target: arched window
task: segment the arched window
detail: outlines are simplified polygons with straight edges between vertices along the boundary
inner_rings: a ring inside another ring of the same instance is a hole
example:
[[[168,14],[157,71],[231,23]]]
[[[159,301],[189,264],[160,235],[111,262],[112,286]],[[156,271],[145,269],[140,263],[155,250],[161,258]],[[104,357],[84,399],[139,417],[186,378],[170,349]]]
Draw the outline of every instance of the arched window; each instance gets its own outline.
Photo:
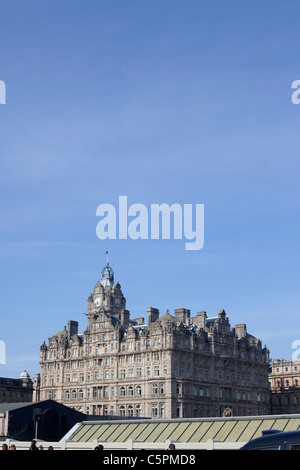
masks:
[[[125,415],[125,406],[121,405],[123,406],[120,406],[120,416],[124,417]]]
[[[128,388],[128,394],[129,396],[133,396],[133,388],[134,387],[130,386]]]
[[[133,407],[134,406],[130,405],[128,407],[128,415],[129,417],[133,417]]]
[[[77,394],[76,391],[77,390],[72,390],[72,395],[71,393],[72,399],[76,399]]]
[[[69,390],[66,390],[64,394],[65,400],[69,400],[70,396],[70,394]]]
[[[142,390],[140,385],[139,384],[136,388],[136,394],[137,396],[141,396],[142,394]]]
[[[120,396],[125,396],[125,387],[121,386],[123,387],[120,387]]]
[[[137,406],[136,404],[135,411],[136,409],[135,413],[135,416],[140,417],[141,415],[141,406],[139,403]]]
[[[78,397],[79,399],[83,399],[83,391],[81,388],[78,392]]]

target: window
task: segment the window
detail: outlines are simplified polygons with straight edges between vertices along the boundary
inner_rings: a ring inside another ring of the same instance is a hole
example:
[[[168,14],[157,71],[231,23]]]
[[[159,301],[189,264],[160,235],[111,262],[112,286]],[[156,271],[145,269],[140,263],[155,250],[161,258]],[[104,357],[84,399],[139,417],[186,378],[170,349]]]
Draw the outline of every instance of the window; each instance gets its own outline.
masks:
[[[274,445],[270,445],[265,447],[258,447],[250,450],[280,450],[280,446],[275,444]]]
[[[135,416],[140,417],[141,415],[141,407],[139,403],[137,406],[136,404],[135,411],[136,409],[135,413]]]
[[[76,399],[77,394],[76,391],[77,390],[72,390],[72,396],[71,394],[72,398],[72,399]]]
[[[64,394],[65,400],[69,400],[70,396],[70,394],[69,390],[66,390]]]
[[[125,396],[125,387],[120,387],[120,396]]]
[[[136,394],[137,396],[141,396],[142,392],[141,391],[141,386],[138,385],[136,388]]]
[[[120,416],[125,417],[125,406],[121,405],[123,406],[120,406]]]
[[[156,404],[152,404],[152,418],[157,418],[158,416],[158,405]]]
[[[290,446],[290,450],[300,450],[300,444],[291,444]]]
[[[78,397],[79,399],[83,399],[83,391],[81,388],[78,392]]]

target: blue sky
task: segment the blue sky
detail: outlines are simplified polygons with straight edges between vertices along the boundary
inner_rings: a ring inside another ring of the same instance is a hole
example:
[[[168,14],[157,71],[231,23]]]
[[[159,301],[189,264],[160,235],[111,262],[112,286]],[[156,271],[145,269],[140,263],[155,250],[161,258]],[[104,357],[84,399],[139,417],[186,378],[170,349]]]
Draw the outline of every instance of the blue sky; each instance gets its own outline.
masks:
[[[193,0],[126,0],[50,0],[0,0],[0,79],[6,83],[6,105],[0,105],[1,279],[0,313],[1,319],[0,339],[6,343],[6,364],[0,364],[0,375],[15,377],[26,368],[32,377],[39,369],[39,346],[71,319],[79,321],[80,332],[86,328],[87,298],[100,276],[108,249],[116,281],[120,282],[132,317],[145,315],[149,306],[172,312],[178,307],[190,308],[192,315],[203,309],[211,317],[224,307],[231,324],[246,323],[248,331],[268,346],[272,358],[288,358],[293,354],[292,342],[300,338],[299,315],[300,302],[299,287],[299,160],[300,106],[291,103],[292,82],[300,78],[300,33],[297,1]],[[153,203],[205,204],[205,244],[199,252],[184,250],[184,240],[99,240],[96,235],[96,208],[103,203],[117,204],[119,195],[127,195],[129,204],[141,203],[149,207]]]

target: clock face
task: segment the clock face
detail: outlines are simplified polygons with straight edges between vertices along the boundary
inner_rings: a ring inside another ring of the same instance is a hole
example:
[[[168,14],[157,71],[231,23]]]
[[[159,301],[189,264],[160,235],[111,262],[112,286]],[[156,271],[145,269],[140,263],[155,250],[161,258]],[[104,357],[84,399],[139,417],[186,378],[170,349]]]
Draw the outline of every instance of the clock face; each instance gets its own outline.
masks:
[[[120,306],[121,302],[120,298],[116,297],[114,300],[115,306],[118,307]]]
[[[102,301],[101,297],[96,297],[94,300],[94,304],[97,308],[98,307],[100,306]]]

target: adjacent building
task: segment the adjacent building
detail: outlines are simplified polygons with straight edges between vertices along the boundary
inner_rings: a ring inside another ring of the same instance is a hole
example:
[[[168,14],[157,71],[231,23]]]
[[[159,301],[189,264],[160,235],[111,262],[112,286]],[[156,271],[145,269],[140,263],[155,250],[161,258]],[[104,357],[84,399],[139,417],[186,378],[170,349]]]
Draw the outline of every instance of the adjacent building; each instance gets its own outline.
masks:
[[[33,438],[38,438],[44,440],[56,441],[60,439],[77,423],[86,419],[86,415],[63,405],[55,401],[49,400],[39,402],[34,402],[4,403],[0,404],[0,434],[1,438],[8,438],[29,441]]]
[[[292,359],[287,360],[281,359],[276,359],[271,361],[270,366],[269,382],[270,384],[270,394],[271,410],[272,414],[281,414],[300,413],[300,361],[292,361]]]
[[[268,383],[269,351],[262,347],[261,341],[248,333],[245,324],[241,323],[232,328],[223,308],[214,318],[207,317],[206,311],[200,311],[193,318],[187,308],[177,308],[172,316],[168,311],[161,316],[157,308],[148,307],[146,319],[142,317],[131,319],[120,284],[115,282],[112,268],[108,262],[88,299],[87,312],[87,327],[83,333],[78,333],[78,321],[70,320],[63,330],[53,335],[40,348],[41,377],[38,391],[40,400],[55,400],[86,414],[105,416],[171,418],[258,415],[269,413],[269,394]]]
[[[25,369],[20,375],[19,379],[15,378],[0,377],[0,403],[30,402],[32,401],[33,397],[33,383],[27,371]]]

